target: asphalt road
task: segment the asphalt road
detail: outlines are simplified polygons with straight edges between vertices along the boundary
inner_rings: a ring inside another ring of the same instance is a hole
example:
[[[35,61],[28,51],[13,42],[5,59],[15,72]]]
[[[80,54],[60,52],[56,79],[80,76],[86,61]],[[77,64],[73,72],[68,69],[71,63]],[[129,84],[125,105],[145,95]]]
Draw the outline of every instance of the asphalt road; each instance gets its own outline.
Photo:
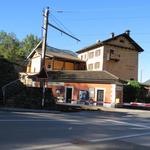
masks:
[[[52,150],[101,150],[105,149],[118,150],[139,150],[150,150],[150,111],[133,111],[129,111],[115,112],[93,111],[86,111],[66,113],[62,112],[46,112],[42,113],[32,112],[26,112],[4,111],[0,111],[0,150]]]

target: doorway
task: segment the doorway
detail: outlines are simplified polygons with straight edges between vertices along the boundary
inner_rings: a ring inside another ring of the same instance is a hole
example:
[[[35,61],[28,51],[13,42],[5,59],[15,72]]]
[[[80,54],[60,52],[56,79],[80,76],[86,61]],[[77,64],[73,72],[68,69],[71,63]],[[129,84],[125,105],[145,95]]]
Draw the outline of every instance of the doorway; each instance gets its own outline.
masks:
[[[71,103],[72,95],[72,89],[74,88],[70,87],[66,87],[66,103]]]
[[[100,89],[97,89],[97,94],[96,92],[97,96],[97,104],[99,105],[103,104],[104,98],[104,90]]]

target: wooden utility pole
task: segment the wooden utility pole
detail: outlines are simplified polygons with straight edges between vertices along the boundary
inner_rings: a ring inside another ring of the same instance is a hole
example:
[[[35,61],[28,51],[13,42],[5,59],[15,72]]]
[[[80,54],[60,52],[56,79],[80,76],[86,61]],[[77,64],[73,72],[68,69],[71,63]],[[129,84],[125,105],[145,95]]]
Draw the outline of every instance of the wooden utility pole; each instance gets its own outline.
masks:
[[[45,57],[46,49],[47,37],[48,25],[52,27],[62,33],[63,33],[68,36],[78,41],[80,41],[80,40],[68,33],[62,30],[48,22],[49,11],[49,7],[48,6],[45,10],[44,15],[44,24],[43,31],[42,44],[42,48],[41,61],[40,72],[38,77],[41,79],[41,87],[43,88],[42,103],[42,107],[44,107],[45,99],[45,79],[47,79],[47,73],[45,69]]]
[[[49,10],[48,6],[45,10],[44,15],[44,24],[43,31],[42,44],[42,48],[41,61],[40,74],[44,74],[41,72],[45,72],[45,55],[46,51],[47,39],[48,23]],[[45,81],[46,77],[43,77],[41,83],[42,81],[42,107],[44,107],[45,99]]]
[[[47,38],[48,24],[49,9],[49,8],[48,6],[45,10],[44,15],[44,22],[43,33],[42,42],[43,40],[42,45],[42,49],[41,64],[41,71],[42,69],[43,68],[45,67],[45,58],[46,48]]]

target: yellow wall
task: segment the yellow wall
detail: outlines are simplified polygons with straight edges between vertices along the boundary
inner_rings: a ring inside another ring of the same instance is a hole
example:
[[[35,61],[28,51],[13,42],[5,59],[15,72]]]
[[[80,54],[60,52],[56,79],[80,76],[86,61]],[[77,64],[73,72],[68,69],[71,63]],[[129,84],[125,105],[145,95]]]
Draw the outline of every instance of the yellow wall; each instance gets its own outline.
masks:
[[[61,59],[63,60],[55,60],[54,58],[54,61],[52,57],[52,59],[46,57],[45,62],[45,68],[48,69],[48,65],[51,65],[51,69],[47,71],[54,70],[76,70],[74,69],[79,70],[83,70],[84,66],[86,66],[86,63],[84,62],[77,62],[76,64],[72,61],[69,62],[69,60]],[[38,72],[40,71],[40,67],[41,57],[38,53],[35,53],[31,60],[27,65],[27,69],[25,70],[28,72]]]
[[[55,60],[54,63],[54,68],[52,69],[57,70],[62,70],[63,68],[64,62],[62,61]]]
[[[65,62],[65,70],[74,70],[74,64],[69,62]]]
[[[46,60],[46,66],[47,68],[48,64],[51,64],[53,66],[53,70],[74,70],[74,63],[72,62],[66,62],[59,60],[54,60],[54,65],[52,61],[53,60]]]
[[[27,74],[29,72],[31,72],[31,64],[28,64],[26,70]]]

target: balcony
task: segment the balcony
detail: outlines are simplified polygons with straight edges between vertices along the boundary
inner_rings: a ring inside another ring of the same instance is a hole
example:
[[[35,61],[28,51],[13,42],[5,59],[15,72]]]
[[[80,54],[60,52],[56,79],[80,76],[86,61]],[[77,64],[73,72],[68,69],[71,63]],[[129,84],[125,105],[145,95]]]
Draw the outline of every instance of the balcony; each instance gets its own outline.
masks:
[[[119,61],[120,59],[120,55],[119,54],[111,53],[110,54],[110,59],[109,60]]]

